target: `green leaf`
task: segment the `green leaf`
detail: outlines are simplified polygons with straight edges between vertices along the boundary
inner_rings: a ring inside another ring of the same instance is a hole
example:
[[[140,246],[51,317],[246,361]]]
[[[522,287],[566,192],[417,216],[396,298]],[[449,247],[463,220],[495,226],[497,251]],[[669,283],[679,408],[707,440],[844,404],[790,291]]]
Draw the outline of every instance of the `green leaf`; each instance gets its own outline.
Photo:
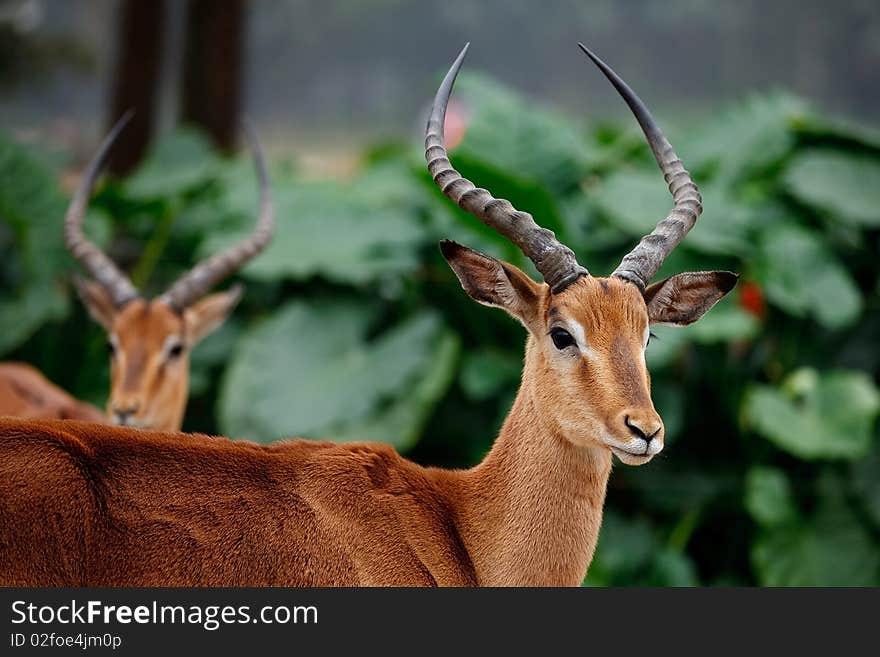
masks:
[[[820,505],[814,517],[805,525],[785,525],[761,535],[752,547],[751,556],[760,584],[766,586],[872,586],[877,584],[880,565],[880,549],[869,532],[863,527],[846,503],[840,484],[837,480],[824,477],[820,482]]]
[[[495,395],[505,388],[515,388],[520,378],[522,367],[522,360],[510,354],[496,349],[486,348],[468,354],[465,358],[461,369],[460,380],[462,388],[469,398],[476,401],[482,401]]]
[[[757,253],[756,273],[763,286],[767,300],[795,316],[813,315],[819,323],[830,329],[839,329],[847,327],[856,321],[862,312],[863,302],[858,288],[847,271],[813,231],[792,224],[770,225],[760,236]]]
[[[219,160],[206,137],[201,132],[191,129],[180,129],[163,136],[156,142],[135,172],[125,182],[125,193],[133,199],[144,201],[174,197],[206,183],[217,173]]]
[[[430,361],[423,367],[423,374],[407,392],[391,402],[389,406],[364,422],[356,421],[332,431],[325,438],[338,442],[372,441],[392,444],[399,451],[404,452],[417,443],[426,422],[438,401],[443,397],[454,377],[461,343],[456,335],[444,330],[429,354]]]
[[[456,89],[455,99],[462,104],[466,122],[466,130],[464,140],[454,153],[452,158],[457,169],[462,157],[482,162],[491,167],[508,173],[511,177],[530,181],[546,188],[551,195],[563,194],[577,187],[590,162],[596,160],[596,149],[567,117],[553,112],[533,102],[529,102],[509,89],[488,78],[472,74],[464,74]],[[474,178],[476,184],[491,189],[496,195],[495,189],[480,178]]]
[[[189,389],[192,396],[200,395],[211,388],[213,372],[226,362],[242,332],[242,327],[233,317],[223,323],[218,329],[209,335],[193,349],[190,359],[190,378]]]
[[[631,574],[648,565],[659,544],[649,523],[643,518],[628,518],[613,511],[605,511],[594,560],[591,570],[595,569],[599,571],[617,575]]]
[[[715,169],[717,178],[726,184],[759,174],[784,158],[795,144],[793,128],[809,116],[809,110],[801,100],[786,94],[775,93],[759,96],[752,96],[742,103],[722,112],[714,113],[707,122],[686,134],[676,148],[691,170]]]
[[[450,338],[435,314],[424,312],[370,340],[366,338],[378,311],[371,305],[338,299],[331,303],[290,302],[265,322],[247,331],[240,341],[222,383],[218,411],[222,430],[229,435],[267,441],[286,436],[351,439],[357,436],[384,437],[384,442],[406,447],[413,442],[426,414],[448,386],[458,344]],[[402,407],[409,402],[413,409]]]
[[[669,366],[678,358],[689,341],[690,334],[687,328],[659,325],[651,327],[651,332],[655,335],[650,341],[646,353],[646,360],[650,370],[661,369]]]
[[[600,210],[610,220],[611,224],[631,238],[639,238],[651,232],[659,221],[666,217],[673,205],[672,198],[659,170],[616,170],[591,191]],[[756,221],[753,212],[746,206],[733,200],[719,187],[711,186],[701,190],[705,212],[691,231],[683,244],[690,248],[706,253],[730,256],[749,252],[752,248],[747,238],[750,225]]]
[[[685,425],[685,393],[681,386],[670,381],[662,385],[653,386],[651,394],[656,409],[662,419],[664,426],[664,442],[667,447],[673,444]]]
[[[58,271],[68,271],[73,263],[63,244],[63,218],[67,203],[59,189],[53,173],[36,157],[7,139],[0,137],[0,354],[9,351],[24,343],[44,322],[63,317],[68,311],[67,295],[58,280]]]
[[[852,464],[851,468],[853,485],[863,502],[866,509],[876,526],[880,529],[880,444],[875,444],[874,448],[868,457]]]
[[[783,450],[803,459],[854,459],[863,457],[870,449],[874,421],[880,409],[880,393],[869,377],[858,371],[834,371],[805,376],[802,370],[789,377],[789,382],[800,382],[796,391],[781,390],[768,385],[754,385],[748,390],[744,404],[744,414],[747,421],[757,432]]]
[[[746,473],[745,494],[745,507],[756,522],[765,527],[773,527],[789,523],[796,519],[797,513],[789,481],[785,473],[779,469],[763,466],[754,466]]]
[[[840,221],[863,227],[880,227],[880,158],[832,150],[811,149],[797,154],[790,163],[784,177],[784,182],[790,193],[799,200]]]
[[[748,340],[756,337],[761,328],[759,320],[753,315],[742,309],[736,302],[734,295],[730,294],[722,300],[697,322],[683,329],[688,332],[688,337],[699,343],[707,344],[718,343],[726,343],[739,340]]]
[[[694,587],[700,584],[695,565],[692,559],[687,555],[680,551],[664,548],[655,555],[646,579],[643,583],[646,586],[684,587]]]
[[[414,217],[413,208],[396,204],[393,198],[370,198],[362,196],[357,185],[345,185],[333,182],[275,182],[275,198],[277,225],[275,235],[269,247],[243,270],[243,275],[254,279],[272,281],[282,277],[303,280],[319,275],[340,283],[361,284],[387,278],[397,278],[410,273],[419,266],[417,249],[424,241],[425,229]],[[249,225],[240,232],[213,235],[204,241],[199,249],[199,257],[206,257],[246,237],[253,228]],[[234,199],[234,208],[247,207],[252,214],[256,207],[255,191],[243,191],[248,200]]]
[[[813,139],[817,138],[829,141],[864,147],[880,152],[880,130],[873,126],[849,118],[821,116],[810,116],[803,122],[796,126],[797,132]]]

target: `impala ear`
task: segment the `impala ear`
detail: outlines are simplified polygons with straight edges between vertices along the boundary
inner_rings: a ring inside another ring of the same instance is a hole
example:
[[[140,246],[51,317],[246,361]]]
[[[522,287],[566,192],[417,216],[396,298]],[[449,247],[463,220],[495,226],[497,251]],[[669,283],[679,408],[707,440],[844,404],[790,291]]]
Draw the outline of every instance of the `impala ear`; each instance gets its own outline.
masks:
[[[731,290],[738,280],[738,274],[726,271],[711,271],[707,272],[689,272],[678,274],[653,284],[648,287],[643,294],[648,310],[649,319],[652,324],[668,324],[682,326],[695,322]]]
[[[109,294],[102,285],[94,281],[85,279],[74,275],[73,282],[77,294],[92,318],[106,330],[110,331],[118,311]]]
[[[190,346],[194,346],[206,336],[218,328],[228,317],[240,300],[243,292],[243,285],[237,284],[226,291],[209,295],[201,299],[191,306],[185,309],[183,314],[186,327],[187,339]]]
[[[518,319],[528,328],[533,324],[537,317],[542,286],[534,281],[526,274],[514,266],[481,253],[450,240],[442,240],[440,244],[440,250],[459,280],[465,292],[475,300],[485,305],[499,307]]]

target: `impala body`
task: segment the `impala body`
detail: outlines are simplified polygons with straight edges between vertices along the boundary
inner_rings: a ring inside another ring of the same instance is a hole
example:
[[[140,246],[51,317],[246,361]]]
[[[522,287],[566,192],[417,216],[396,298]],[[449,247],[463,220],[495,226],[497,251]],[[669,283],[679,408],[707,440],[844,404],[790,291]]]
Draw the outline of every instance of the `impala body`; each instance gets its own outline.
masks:
[[[82,221],[95,180],[116,138],[131,118],[129,113],[121,119],[106,138],[88,167],[72,199],[64,224],[65,243],[72,254],[92,276],[92,280],[75,279],[77,292],[93,318],[107,330],[111,365],[111,388],[105,416],[111,423],[155,430],[175,431],[181,428],[188,397],[189,351],[203,338],[222,324],[238,303],[242,289],[238,284],[226,291],[204,296],[218,282],[235,271],[260,252],[271,240],[274,224],[270,187],[258,142],[252,131],[247,132],[253,153],[261,192],[261,208],[254,234],[246,241],[214,256],[181,277],[165,294],[152,301],[143,299],[128,278],[82,233]],[[0,415],[47,418],[66,417],[95,421],[106,421],[100,412],[70,416],[40,402],[46,399],[57,399],[60,393],[68,397],[84,414],[85,405],[71,398],[43,377],[19,368],[7,368],[6,373],[12,389],[26,390],[27,394],[9,395],[0,386]]]
[[[451,166],[442,138],[445,110],[464,50],[440,86],[428,124],[425,153],[431,175],[447,196],[521,247],[545,279],[539,284],[516,267],[447,240],[440,248],[467,293],[480,303],[501,308],[521,322],[528,332],[522,381],[517,397],[488,456],[468,470],[427,469],[404,459],[386,445],[283,442],[267,447],[220,438],[144,433],[80,423],[0,422],[0,583],[59,585],[578,585],[585,575],[595,549],[613,454],[626,464],[643,465],[663,449],[663,424],[652,403],[645,354],[651,323],[684,325],[696,320],[735,285],[736,276],[728,272],[688,272],[648,285],[665,257],[693,226],[701,210],[698,191],[641,101],[604,63],[584,49],[626,100],[643,129],[673,193],[674,209],[606,278],[592,277],[570,251],[528,215],[460,176]]]
[[[104,422],[104,415],[98,408],[76,399],[44,377],[39,371],[26,363],[12,362],[2,362],[0,366],[0,416],[12,416],[33,419],[73,419],[92,422]]]

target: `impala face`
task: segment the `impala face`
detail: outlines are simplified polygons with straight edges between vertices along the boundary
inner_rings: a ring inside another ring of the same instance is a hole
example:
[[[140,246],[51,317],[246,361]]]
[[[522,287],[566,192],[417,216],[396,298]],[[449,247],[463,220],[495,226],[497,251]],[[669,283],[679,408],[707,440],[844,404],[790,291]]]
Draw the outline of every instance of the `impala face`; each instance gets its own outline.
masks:
[[[101,287],[93,283],[79,283],[80,295],[93,317],[107,329],[111,377],[111,390],[107,405],[107,415],[114,424],[158,431],[175,431],[180,429],[188,397],[189,352],[200,340],[222,324],[240,298],[241,291],[238,287],[206,297],[181,313],[176,312],[160,299],[150,302],[138,298],[117,310]]]
[[[663,449],[664,427],[650,396],[650,380],[645,357],[650,332],[647,305],[635,286],[618,279],[584,277],[558,295],[546,294],[541,302],[546,311],[537,317],[537,326],[530,328],[532,349],[537,352],[537,373],[535,393],[541,405],[554,415],[554,422],[568,439],[580,446],[605,446],[626,464],[639,465],[648,461]]]
[[[524,382],[528,382],[542,418],[568,440],[580,447],[606,447],[627,465],[643,465],[663,449],[664,427],[650,397],[650,380],[645,355],[652,323],[684,325],[695,321],[735,285],[736,276],[727,272],[699,272],[676,275],[648,287],[643,293],[634,284],[619,278],[596,278],[585,275],[555,295],[546,284],[538,284],[518,268],[447,240],[440,248],[467,293],[482,304],[504,308],[528,329]]]

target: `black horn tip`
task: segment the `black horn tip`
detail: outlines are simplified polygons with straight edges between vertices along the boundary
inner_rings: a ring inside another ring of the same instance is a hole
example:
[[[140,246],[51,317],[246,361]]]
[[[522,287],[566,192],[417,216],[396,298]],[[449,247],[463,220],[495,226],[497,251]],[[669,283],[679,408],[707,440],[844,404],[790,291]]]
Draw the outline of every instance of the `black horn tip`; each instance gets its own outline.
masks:
[[[740,274],[724,270],[720,271],[714,272],[718,280],[719,286],[725,294],[735,287],[739,279],[739,275]]]
[[[112,143],[118,135],[130,122],[134,117],[136,113],[134,108],[129,108],[117,119],[108,135],[105,139],[105,142]]]
[[[440,250],[445,259],[449,260],[462,250],[467,248],[455,241],[447,239],[442,239],[439,243]]]
[[[634,95],[632,91],[624,81],[600,58],[592,51],[579,41],[578,46],[596,65],[611,83],[626,96],[626,91]]]
[[[239,282],[234,284],[228,289],[227,293],[229,294],[233,304],[237,304],[241,299],[243,295],[245,287],[245,285]]]
[[[469,49],[470,44],[468,41],[462,49],[454,61],[446,75],[441,86],[440,93],[444,92],[447,97],[450,92],[457,75]]]

